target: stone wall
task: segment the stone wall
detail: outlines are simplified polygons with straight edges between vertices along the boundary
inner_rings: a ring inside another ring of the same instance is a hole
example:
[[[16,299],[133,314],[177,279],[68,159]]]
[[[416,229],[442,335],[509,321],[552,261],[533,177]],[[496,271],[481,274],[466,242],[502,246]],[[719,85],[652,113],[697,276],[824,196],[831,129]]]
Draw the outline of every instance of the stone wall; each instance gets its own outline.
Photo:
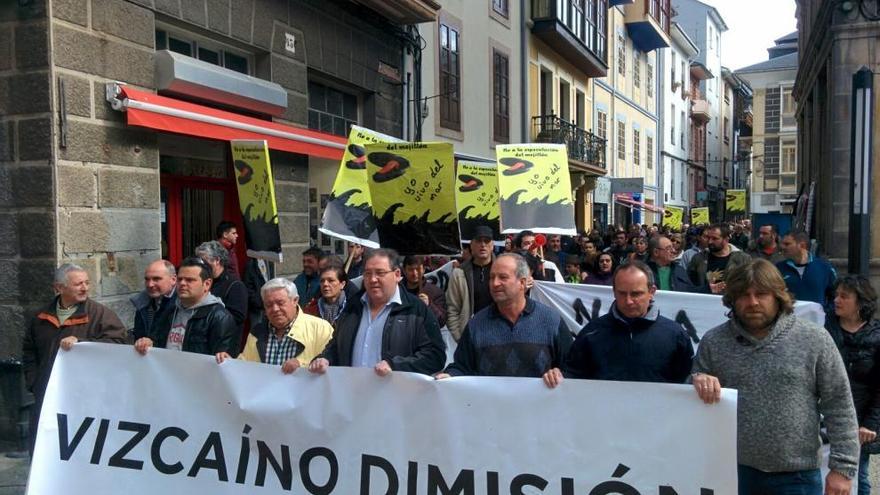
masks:
[[[35,0],[25,5],[15,2],[0,2],[0,440],[16,442],[19,436],[18,422],[22,419],[20,407],[24,399],[21,374],[18,362],[27,316],[53,295],[48,283],[55,265],[55,228],[52,156],[52,89],[49,60],[47,6],[45,0]]]

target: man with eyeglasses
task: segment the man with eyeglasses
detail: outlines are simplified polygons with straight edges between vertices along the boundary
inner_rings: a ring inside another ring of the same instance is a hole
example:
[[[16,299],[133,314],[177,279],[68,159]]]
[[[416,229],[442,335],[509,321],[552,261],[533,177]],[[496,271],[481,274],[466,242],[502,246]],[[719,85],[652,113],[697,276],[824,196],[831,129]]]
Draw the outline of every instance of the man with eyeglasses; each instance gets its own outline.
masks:
[[[653,272],[656,283],[658,289],[662,290],[682,292],[694,292],[695,288],[691,283],[686,270],[675,257],[675,248],[670,240],[666,236],[655,235],[648,243],[648,250],[650,258],[647,264]]]
[[[331,366],[370,367],[380,376],[387,376],[393,371],[405,371],[431,375],[441,370],[445,363],[445,347],[436,318],[422,301],[405,290],[400,290],[401,273],[398,254],[390,249],[376,249],[365,255],[363,279],[363,293],[360,298],[350,300],[337,320],[335,333],[322,354],[310,363],[309,371],[322,374]]]

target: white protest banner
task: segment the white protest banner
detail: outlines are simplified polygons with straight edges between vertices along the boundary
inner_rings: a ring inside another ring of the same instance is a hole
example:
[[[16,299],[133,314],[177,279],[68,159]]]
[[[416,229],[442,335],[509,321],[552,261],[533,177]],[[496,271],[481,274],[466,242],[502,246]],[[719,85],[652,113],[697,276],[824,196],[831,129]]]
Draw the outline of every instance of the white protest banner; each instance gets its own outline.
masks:
[[[561,314],[564,321],[572,333],[576,334],[592,319],[605,314],[609,311],[614,299],[612,288],[608,286],[543,282],[536,282],[531,292],[530,297],[549,306]],[[678,322],[685,330],[696,346],[708,330],[723,323],[728,320],[729,309],[722,304],[722,297],[715,295],[663,291],[657,290],[654,296],[654,304],[660,310],[660,315]],[[826,315],[820,304],[810,302],[798,301],[795,305],[795,312],[798,316],[822,326]]]
[[[455,378],[438,382],[427,376],[396,372],[382,379],[369,369],[331,368],[326,375],[313,375],[303,368],[284,376],[278,367],[231,360],[219,366],[211,356],[154,349],[141,357],[129,346],[88,343],[60,352],[47,390],[27,492],[31,495],[160,494],[437,494],[689,494],[736,494],[736,391],[725,389],[721,404],[703,405],[690,386],[570,380],[553,391],[537,378]]]

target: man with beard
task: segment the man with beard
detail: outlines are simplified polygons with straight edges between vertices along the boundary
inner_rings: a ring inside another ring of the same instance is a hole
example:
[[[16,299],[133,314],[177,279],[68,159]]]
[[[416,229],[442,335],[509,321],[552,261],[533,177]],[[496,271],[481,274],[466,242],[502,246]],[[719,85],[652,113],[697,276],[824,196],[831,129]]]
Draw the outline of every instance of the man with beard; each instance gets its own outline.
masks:
[[[314,246],[305,250],[302,254],[302,271],[294,280],[300,299],[307,302],[311,301],[320,294],[319,265],[320,260],[325,256],[322,250]]]
[[[696,286],[698,291],[715,294],[723,294],[726,288],[725,279],[725,271],[734,269],[751,261],[751,256],[741,251],[735,250],[729,242],[729,230],[726,224],[713,224],[703,231],[708,245],[708,249],[694,256],[688,267],[688,274],[694,286]]]
[[[857,419],[845,366],[830,334],[820,327],[793,315],[794,303],[778,270],[769,261],[758,259],[727,272],[727,289],[722,302],[733,311],[730,320],[706,333],[701,341],[694,364],[693,385],[699,397],[709,405],[720,400],[723,388],[736,389],[738,396],[737,421],[737,453],[739,494],[801,493],[822,494],[823,488],[820,470],[820,417],[830,442],[829,469],[824,485],[824,494],[849,495],[857,468],[860,451]]]
[[[627,235],[625,231],[620,230],[615,233],[613,237],[612,245],[605,249],[603,252],[611,254],[614,259],[616,265],[620,265],[629,259],[630,252],[632,254],[632,249],[627,242]]]
[[[758,238],[756,239],[754,249],[748,253],[755,259],[759,258],[767,260],[774,264],[781,262],[785,260],[785,255],[781,252],[778,240],[778,235],[776,228],[773,224],[767,224],[759,226]]]

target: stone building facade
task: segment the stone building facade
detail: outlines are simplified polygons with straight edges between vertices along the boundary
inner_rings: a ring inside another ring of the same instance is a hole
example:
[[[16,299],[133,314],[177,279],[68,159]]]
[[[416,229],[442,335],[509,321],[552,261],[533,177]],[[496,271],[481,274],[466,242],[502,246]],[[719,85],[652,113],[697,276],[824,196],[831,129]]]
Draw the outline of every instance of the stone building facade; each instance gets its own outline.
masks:
[[[817,239],[820,251],[845,270],[848,253],[849,216],[841,213],[850,211],[850,193],[853,184],[850,175],[852,108],[852,77],[864,65],[874,73],[874,94],[880,86],[880,53],[877,49],[877,41],[880,36],[880,15],[877,15],[875,2],[862,0],[841,3],[816,0],[797,0],[799,66],[792,94],[796,103],[798,157],[798,187],[807,189],[811,182],[815,182],[815,206],[810,237]],[[880,113],[880,100],[875,94],[873,105],[874,118],[872,138],[874,145],[872,150],[873,172],[870,242],[871,276],[877,283],[880,252],[880,230],[877,226],[880,213],[880,176],[878,166],[880,162],[880,128],[877,124],[877,117]]]
[[[93,297],[115,310],[128,323],[134,316],[128,297],[143,288],[143,270],[148,263],[163,256],[176,262],[200,242],[212,239],[215,221],[234,216],[237,202],[228,142],[185,125],[170,131],[133,125],[107,102],[107,83],[116,83],[151,94],[162,88],[159,60],[164,52],[187,52],[196,62],[184,61],[243,88],[267,86],[282,99],[272,112],[211,93],[177,89],[163,95],[171,100],[226,111],[233,119],[255,119],[286,125],[288,135],[313,137],[324,143],[324,153],[271,150],[284,259],[277,273],[290,276],[300,270],[300,252],[310,244],[310,229],[320,218],[313,209],[319,202],[310,179],[335,175],[348,127],[353,122],[397,137],[402,135],[406,77],[400,73],[408,55],[407,24],[434,20],[440,6],[429,0],[404,1],[391,13],[383,2],[332,0],[31,0],[0,3],[0,275],[0,361],[11,364],[0,369],[0,440],[15,437],[21,399],[14,360],[18,358],[25,325],[36,308],[50,301],[53,268],[70,260],[90,271]]]

